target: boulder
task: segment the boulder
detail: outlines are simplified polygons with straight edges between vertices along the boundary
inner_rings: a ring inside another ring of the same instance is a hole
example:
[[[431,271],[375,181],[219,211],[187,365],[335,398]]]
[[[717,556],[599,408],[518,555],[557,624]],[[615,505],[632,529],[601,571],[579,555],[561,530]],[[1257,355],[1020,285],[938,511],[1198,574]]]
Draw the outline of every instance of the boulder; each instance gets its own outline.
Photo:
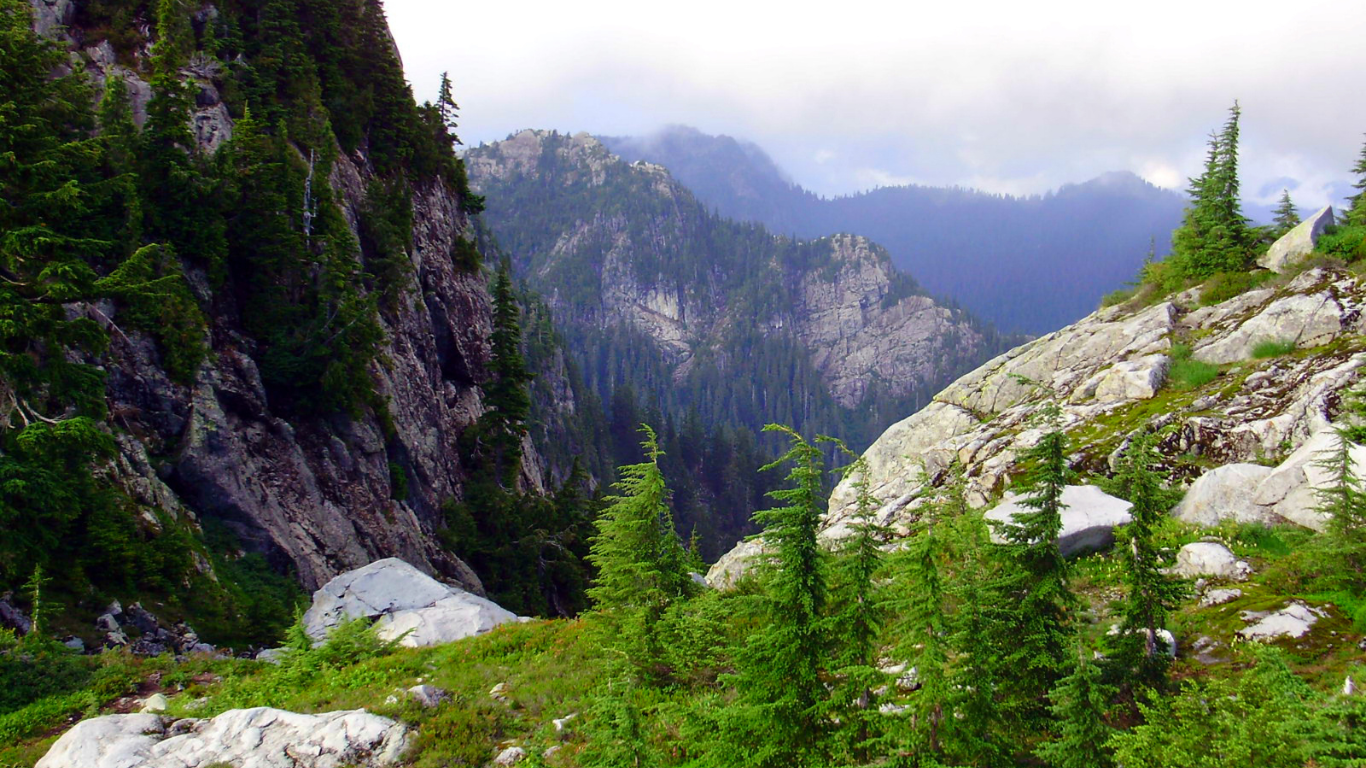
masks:
[[[512,746],[501,751],[493,760],[493,765],[504,766],[513,765],[523,760],[526,756],[526,751],[520,747]]]
[[[1061,501],[1066,505],[1062,512],[1062,528],[1058,542],[1062,555],[1067,556],[1103,549],[1114,544],[1114,527],[1129,523],[1131,503],[1107,494],[1096,486],[1065,486]],[[1031,511],[1019,503],[1021,496],[1014,492],[1006,494],[999,505],[984,514],[988,520],[1004,524],[1013,522],[1016,515]],[[1004,544],[1005,538],[997,526],[993,526],[992,540]]]
[[[1243,594],[1241,589],[1233,588],[1227,589],[1216,589],[1208,590],[1200,599],[1200,606],[1205,607],[1210,607],[1227,603],[1240,598]]]
[[[1116,363],[1095,376],[1093,387],[1083,386],[1077,394],[1089,392],[1097,402],[1105,403],[1149,399],[1155,396],[1165,381],[1170,367],[1170,358],[1164,354],[1156,354]]]
[[[1268,252],[1258,259],[1258,265],[1278,273],[1283,272],[1294,262],[1313,252],[1319,238],[1325,228],[1333,224],[1335,220],[1332,208],[1328,206],[1321,209],[1303,221],[1272,244]]]
[[[250,766],[254,768],[339,768],[344,765],[371,768],[398,764],[409,739],[407,729],[400,723],[359,710],[307,715],[263,707],[225,712],[211,719],[172,720],[153,714],[110,715],[84,720],[62,735],[36,764],[36,768],[202,768],[213,765]]]
[[[1260,484],[1273,472],[1271,468],[1255,464],[1235,463],[1213,469],[1203,474],[1195,481],[1172,513],[1177,519],[1211,528],[1225,520],[1267,524],[1276,519],[1267,507],[1256,503],[1253,499]]]
[[[432,708],[450,700],[450,693],[440,688],[426,684],[419,684],[408,689],[407,694],[415,701],[424,708]]]
[[[21,636],[31,631],[32,623],[22,610],[12,603],[12,593],[7,592],[0,596],[0,628],[15,630],[16,634]]]
[[[755,538],[739,542],[728,552],[720,557],[716,563],[707,571],[706,580],[713,589],[730,589],[741,579],[753,564],[754,559],[766,552],[762,539]]]
[[[1244,561],[1240,561],[1226,546],[1217,542],[1203,541],[1186,544],[1178,551],[1175,564],[1170,570],[1171,574],[1186,578],[1211,577],[1239,581],[1245,580],[1251,574],[1251,567]]]
[[[1281,463],[1258,487],[1252,501],[1267,507],[1279,517],[1320,532],[1326,530],[1327,518],[1318,510],[1319,500],[1316,491],[1329,486],[1331,479],[1329,472],[1319,465],[1338,445],[1338,436],[1332,428],[1319,430]],[[1366,468],[1366,446],[1352,445],[1348,450],[1359,474]]]
[[[499,624],[517,620],[517,616],[489,600],[437,581],[406,562],[396,558],[386,558],[337,576],[314,593],[312,605],[304,616],[305,631],[316,640],[322,640],[331,629],[347,618],[365,617],[376,620],[379,637],[389,640],[399,638],[402,645],[416,647],[440,644],[487,632]]]
[[[1299,638],[1308,633],[1317,620],[1327,615],[1323,609],[1312,607],[1300,601],[1292,601],[1289,605],[1277,611],[1271,612],[1243,611],[1240,615],[1245,622],[1250,622],[1249,626],[1237,631],[1238,635],[1246,640],[1265,641],[1280,638]]]
[[[144,713],[163,713],[169,708],[169,702],[166,696],[161,693],[156,693],[146,698],[143,703],[140,711]]]

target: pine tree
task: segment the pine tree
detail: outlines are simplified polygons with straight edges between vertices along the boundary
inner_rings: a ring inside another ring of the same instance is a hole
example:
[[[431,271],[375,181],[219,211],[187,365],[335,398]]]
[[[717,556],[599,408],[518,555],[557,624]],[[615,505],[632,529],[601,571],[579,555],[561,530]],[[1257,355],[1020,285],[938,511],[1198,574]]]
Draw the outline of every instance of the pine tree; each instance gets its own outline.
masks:
[[[827,594],[825,556],[816,538],[821,519],[823,463],[822,451],[790,428],[770,423],[764,431],[785,434],[792,444],[787,453],[764,469],[791,463],[788,479],[792,487],[771,491],[768,495],[783,506],[755,513],[755,520],[763,526],[763,539],[771,555],[766,586],[764,624],[750,635],[745,646],[737,652],[734,680],[739,699],[720,716],[730,742],[748,744],[747,750],[734,750],[730,756],[737,764],[765,768],[825,765],[825,741],[829,722],[823,715],[827,693],[821,675],[828,647],[823,618]]]
[[[1244,270],[1249,265],[1253,238],[1248,221],[1242,214],[1238,173],[1238,154],[1240,107],[1235,102],[1222,129],[1211,136],[1203,175],[1191,180],[1188,190],[1191,200],[1185,211],[1182,226],[1173,233],[1172,263],[1182,278],[1202,279],[1219,272]]]
[[[1346,216],[1347,222],[1352,225],[1366,226],[1366,145],[1363,145],[1360,158],[1350,171],[1358,177],[1353,186],[1359,192],[1350,198],[1350,206]]]
[[[490,380],[483,388],[488,409],[481,420],[490,441],[497,475],[506,487],[512,485],[520,468],[522,439],[526,433],[531,404],[527,385],[533,379],[526,366],[521,344],[520,309],[513,288],[509,265],[504,261],[500,266],[493,285],[493,327],[491,338]]]
[[[1302,221],[1287,189],[1283,189],[1282,195],[1274,213],[1273,230],[1278,237],[1288,232]]]
[[[1163,489],[1161,476],[1154,469],[1159,459],[1155,449],[1155,435],[1146,432],[1135,436],[1124,454],[1119,479],[1123,491],[1131,504],[1132,521],[1122,530],[1119,551],[1124,570],[1125,597],[1121,620],[1114,642],[1118,650],[1114,657],[1134,682],[1152,687],[1161,686],[1171,659],[1156,633],[1166,625],[1167,617],[1183,593],[1181,585],[1163,573],[1161,554],[1154,541],[1155,530],[1167,515],[1170,499]]]
[[[851,484],[854,491],[854,510],[850,520],[850,535],[841,541],[832,565],[830,581],[833,604],[840,607],[831,617],[833,671],[840,681],[832,695],[832,714],[842,722],[847,747],[858,764],[868,763],[870,745],[876,740],[885,717],[879,712],[873,690],[886,683],[886,675],[878,669],[877,657],[886,616],[884,590],[874,579],[882,567],[884,556],[881,545],[890,538],[890,530],[876,521],[875,514],[880,503],[870,492],[867,459],[851,451],[842,441],[822,436],[817,442],[832,442],[842,454],[853,460],[839,471],[843,479]]]
[[[1333,574],[1334,587],[1345,587],[1357,594],[1366,593],[1366,546],[1366,497],[1351,454],[1352,443],[1347,430],[1338,430],[1336,446],[1321,457],[1316,464],[1328,474],[1327,482],[1316,490],[1318,501],[1318,511],[1327,517],[1327,529],[1322,548],[1335,567],[1327,570]]]
[[[596,583],[587,593],[594,603],[594,614],[602,620],[608,642],[624,655],[636,680],[657,681],[663,678],[658,667],[661,654],[655,628],[669,606],[692,593],[692,584],[668,505],[668,491],[659,467],[660,452],[654,430],[641,424],[646,462],[621,467],[615,487],[621,495],[612,497],[596,522],[597,534],[592,538],[589,559],[598,569]]]
[[[1074,476],[1068,464],[1066,438],[1059,425],[1060,408],[1050,401],[1040,414],[1048,430],[1023,458],[1026,466],[1024,481],[1025,492],[1017,504],[1026,509],[1000,528],[1007,542],[1007,556],[1012,562],[996,588],[998,604],[995,610],[1008,612],[1014,620],[997,622],[997,628],[1012,635],[1000,643],[1006,650],[1006,667],[1016,671],[1011,683],[1017,716],[1028,717],[1039,708],[1065,664],[1066,649],[1071,637],[1071,613],[1077,602],[1068,585],[1068,567],[1057,542],[1062,528],[1063,490]]]
[[[452,85],[447,72],[443,72],[441,78],[438,97],[436,105],[441,123],[450,131],[450,140],[457,145],[462,143],[454,133],[457,123],[459,107],[455,102],[453,96]]]
[[[1057,736],[1037,750],[1036,754],[1054,768],[1109,768],[1114,762],[1106,743],[1114,732],[1103,720],[1113,691],[1102,684],[1100,669],[1079,647],[1075,669],[1049,693],[1050,707]]]

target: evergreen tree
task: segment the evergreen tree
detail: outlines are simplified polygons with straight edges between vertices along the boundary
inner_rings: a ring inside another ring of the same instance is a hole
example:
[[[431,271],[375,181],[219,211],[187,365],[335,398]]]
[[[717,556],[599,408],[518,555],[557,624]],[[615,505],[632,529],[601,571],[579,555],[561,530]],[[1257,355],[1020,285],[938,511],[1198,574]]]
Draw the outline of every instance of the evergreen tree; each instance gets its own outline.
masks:
[[[1222,129],[1210,138],[1204,174],[1191,180],[1188,192],[1192,200],[1185,210],[1182,226],[1173,233],[1173,253],[1171,262],[1182,278],[1202,279],[1219,272],[1245,270],[1250,263],[1253,235],[1241,211],[1240,186],[1238,175],[1238,153],[1240,108],[1236,101]]]
[[[874,518],[880,503],[870,492],[867,459],[849,450],[843,441],[822,437],[817,442],[833,442],[842,454],[853,460],[839,471],[854,489],[854,509],[849,526],[851,533],[841,541],[832,564],[830,582],[833,604],[840,608],[830,617],[833,671],[839,681],[832,695],[832,712],[843,724],[844,741],[857,765],[869,761],[869,748],[877,738],[884,717],[878,709],[874,690],[886,683],[886,675],[878,669],[877,659],[886,616],[884,589],[874,581],[883,564],[882,544],[889,540],[891,532]]]
[[[463,144],[454,133],[457,123],[459,107],[455,102],[453,96],[452,85],[447,72],[443,72],[441,78],[438,97],[436,105],[441,124],[451,131],[450,138],[455,145]]]
[[[649,426],[641,425],[646,462],[619,468],[619,479],[615,485],[620,495],[611,498],[596,522],[597,534],[592,538],[589,559],[599,571],[594,585],[587,593],[594,603],[594,613],[602,621],[609,644],[617,648],[629,662],[636,680],[657,681],[664,677],[658,667],[661,654],[656,626],[671,604],[690,595],[693,584],[685,566],[685,556],[674,528],[668,504],[668,491],[659,467],[660,452],[655,432]]]
[[[514,294],[509,265],[504,261],[500,266],[493,285],[493,327],[491,342],[490,380],[483,388],[487,410],[481,421],[489,440],[496,472],[506,487],[512,485],[520,468],[522,440],[527,431],[526,423],[530,413],[531,402],[527,386],[531,380],[522,351],[519,305]]]
[[[1353,186],[1359,192],[1350,198],[1350,205],[1346,218],[1349,225],[1366,226],[1366,144],[1364,144],[1359,159],[1350,171],[1358,177]]]
[[[1025,454],[1024,494],[1017,503],[1026,510],[1015,515],[1013,522],[999,526],[1007,542],[1007,557],[1012,561],[996,588],[998,604],[994,610],[1009,612],[1011,620],[998,622],[997,629],[1011,634],[1000,643],[1006,650],[1006,668],[1014,670],[1012,704],[1018,717],[1029,717],[1036,713],[1065,663],[1066,649],[1071,637],[1071,613],[1077,602],[1068,585],[1068,566],[1059,549],[1058,540],[1062,527],[1063,491],[1074,475],[1068,464],[1066,438],[1060,427],[1060,408],[1050,401],[1040,414],[1048,430]]]
[[[1350,431],[1338,430],[1336,446],[1321,457],[1317,463],[1328,475],[1326,484],[1316,490],[1319,511],[1327,517],[1327,531],[1321,546],[1334,568],[1326,569],[1330,574],[1333,588],[1346,588],[1359,595],[1366,592],[1366,538],[1366,497],[1351,454],[1353,443],[1349,437]]]
[[[1287,189],[1283,189],[1282,195],[1274,213],[1273,228],[1274,233],[1278,237],[1288,232],[1302,221]]]
[[[748,748],[729,752],[734,763],[761,768],[825,765],[825,740],[829,725],[823,713],[827,694],[821,675],[828,646],[823,618],[827,594],[825,557],[817,538],[822,509],[823,458],[820,449],[788,427],[770,423],[764,430],[787,435],[792,446],[787,453],[764,469],[791,463],[788,479],[792,487],[771,491],[769,496],[784,506],[755,513],[771,556],[766,585],[764,623],[749,636],[744,647],[737,652],[734,680],[739,699],[721,715],[730,742],[747,744]]]
[[[1107,768],[1115,763],[1106,744],[1114,731],[1103,721],[1112,691],[1102,684],[1100,669],[1079,647],[1076,667],[1049,693],[1050,707],[1057,736],[1040,747],[1036,753],[1054,768]]]
[[[1165,644],[1160,643],[1157,632],[1164,627],[1169,613],[1183,593],[1181,585],[1164,574],[1161,554],[1154,541],[1155,530],[1167,514],[1171,500],[1162,485],[1162,479],[1154,468],[1159,459],[1155,449],[1155,435],[1145,432],[1133,437],[1124,455],[1118,479],[1124,494],[1131,503],[1132,521],[1122,530],[1119,552],[1124,571],[1125,598],[1121,621],[1113,641],[1117,651],[1114,658],[1137,683],[1149,686],[1161,686],[1170,661]]]

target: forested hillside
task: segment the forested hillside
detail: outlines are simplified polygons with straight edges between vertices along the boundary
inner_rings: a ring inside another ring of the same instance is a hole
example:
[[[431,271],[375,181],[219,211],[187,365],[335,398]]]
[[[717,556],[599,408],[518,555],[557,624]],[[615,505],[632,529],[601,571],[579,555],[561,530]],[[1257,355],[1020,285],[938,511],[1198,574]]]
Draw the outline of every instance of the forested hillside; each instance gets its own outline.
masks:
[[[466,152],[472,183],[489,200],[482,220],[528,286],[542,295],[554,313],[585,381],[607,407],[615,463],[630,463],[638,456],[635,431],[641,421],[657,425],[676,490],[677,517],[684,534],[697,529],[705,556],[715,556],[746,530],[749,511],[766,489],[749,479],[775,446],[751,437],[771,420],[835,435],[861,448],[897,413],[922,403],[954,376],[1005,348],[1005,340],[964,312],[928,297],[910,276],[893,268],[883,249],[863,238],[841,236],[799,240],[772,235],[760,225],[735,222],[713,213],[658,166],[622,162],[592,138],[526,130],[504,141]]]
[[[847,196],[824,199],[790,182],[759,147],[723,136],[709,136],[687,127],[672,127],[650,137],[602,139],[608,147],[628,160],[646,160],[663,165],[704,202],[725,216],[762,223],[776,233],[813,237],[834,231],[864,235],[886,247],[895,264],[935,294],[948,297],[1004,331],[1043,334],[1075,321],[1095,308],[1096,297],[1131,278],[1153,248],[1159,257],[1169,250],[1171,232],[1179,223],[1182,201],[1178,194],[1155,187],[1129,173],[1112,173],[1041,196],[1015,197],[962,188],[891,186]]]

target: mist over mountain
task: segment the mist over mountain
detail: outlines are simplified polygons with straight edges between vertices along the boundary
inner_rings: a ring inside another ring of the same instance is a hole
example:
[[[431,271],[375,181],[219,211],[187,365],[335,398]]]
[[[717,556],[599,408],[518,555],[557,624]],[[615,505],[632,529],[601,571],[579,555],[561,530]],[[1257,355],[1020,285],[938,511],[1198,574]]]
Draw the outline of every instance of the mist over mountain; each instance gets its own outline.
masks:
[[[954,298],[969,310],[1004,330],[1046,334],[1094,310],[1101,295],[1132,279],[1153,246],[1159,256],[1166,252],[1171,232],[1179,223],[1185,196],[1155,186],[1128,172],[1114,172],[1040,196],[1016,197],[957,187],[898,186],[880,188],[853,195],[825,199],[793,183],[758,146],[726,136],[711,136],[689,127],[673,126],[645,138],[603,137],[602,142],[625,160],[647,160],[664,166],[703,201],[726,216],[760,222],[772,230],[807,238],[838,231],[864,235],[885,246],[898,267],[913,274],[928,291]]]

